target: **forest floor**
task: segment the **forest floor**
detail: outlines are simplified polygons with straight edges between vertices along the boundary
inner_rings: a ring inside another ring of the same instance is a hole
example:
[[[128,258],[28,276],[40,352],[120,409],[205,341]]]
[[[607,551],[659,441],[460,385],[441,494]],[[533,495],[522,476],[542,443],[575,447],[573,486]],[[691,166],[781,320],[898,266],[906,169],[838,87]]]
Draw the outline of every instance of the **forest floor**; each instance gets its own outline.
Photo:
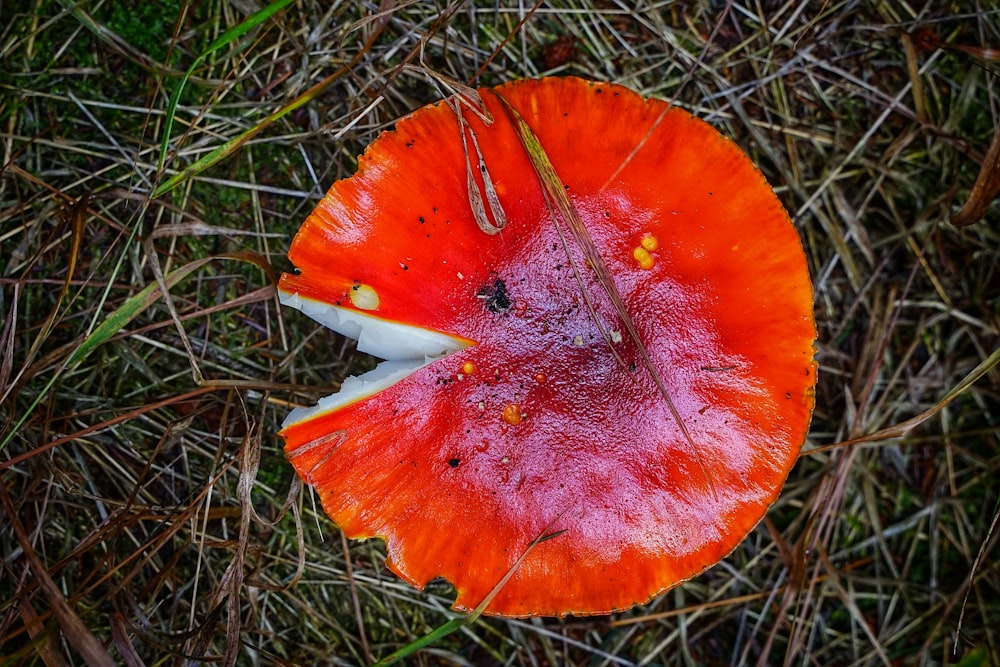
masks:
[[[569,75],[618,83],[685,108],[737,142],[772,183],[802,239],[815,287],[819,373],[813,422],[799,462],[766,520],[721,564],[637,608],[608,616],[477,620],[408,657],[419,665],[1000,665],[1000,558],[996,558],[1000,460],[1000,212],[988,189],[973,187],[983,164],[995,180],[1000,163],[989,151],[1000,122],[1000,10],[989,2],[761,1],[676,2],[589,0],[549,2],[290,2],[33,0],[0,10],[0,664],[371,664],[461,614],[450,610],[455,590],[441,580],[417,591],[387,570],[383,542],[344,540],[288,464],[277,431],[292,405],[308,405],[374,363],[352,343],[277,303],[275,288],[291,238],[332,182],[352,175],[364,146],[406,114],[443,96],[440,80],[488,87],[519,78]],[[259,26],[244,23],[258,9],[265,12]]]

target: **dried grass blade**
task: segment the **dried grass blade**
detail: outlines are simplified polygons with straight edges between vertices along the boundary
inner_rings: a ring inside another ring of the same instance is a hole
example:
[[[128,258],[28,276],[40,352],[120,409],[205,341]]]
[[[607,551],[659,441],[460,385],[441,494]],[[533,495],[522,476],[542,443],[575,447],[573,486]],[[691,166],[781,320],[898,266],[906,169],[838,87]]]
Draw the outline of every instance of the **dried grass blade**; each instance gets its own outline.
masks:
[[[160,285],[154,282],[132,296],[90,333],[69,357],[62,369],[70,368],[85,360],[90,354],[114,335],[158,299],[160,295]],[[3,451],[9,442],[20,429],[57,379],[60,373],[53,374],[43,391],[38,394],[18,421],[0,442],[0,451]],[[213,258],[203,258],[178,269],[164,279],[168,288],[190,273],[209,262]]]
[[[166,283],[156,250],[151,240],[147,239],[144,244],[148,261],[156,282],[160,286],[160,291],[174,325],[189,361],[193,379],[196,384],[202,384],[204,379],[199,366],[197,357],[194,352],[190,340],[182,323],[181,318]]]
[[[128,626],[124,616],[119,612],[115,612],[110,617],[110,627],[112,643],[122,657],[123,664],[127,667],[145,667],[145,664],[132,644],[128,634]]]
[[[970,192],[969,198],[960,210],[951,216],[949,221],[955,226],[966,226],[974,224],[982,219],[990,205],[1000,191],[1000,129],[998,129]]]
[[[830,561],[824,548],[820,546],[817,550],[817,554],[821,563],[830,575],[829,579],[837,593],[839,598],[855,623],[864,633],[868,639],[872,648],[883,664],[888,667],[894,664],[889,658],[884,647],[870,626],[868,619],[864,613],[859,607],[855,598],[840,582],[838,575],[839,571]]]
[[[467,622],[472,623],[480,617],[521,566],[530,554],[539,544],[558,537],[566,532],[566,529],[549,533],[550,526],[562,517],[561,512],[542,532],[539,536],[532,541],[493,588],[468,617]]]
[[[36,356],[40,347],[48,338],[50,333],[58,318],[60,310],[68,292],[73,279],[81,248],[85,229],[87,209],[90,201],[90,193],[85,193],[72,204],[68,211],[64,211],[64,223],[68,220],[71,232],[71,240],[65,277],[57,299],[48,316],[35,336],[26,356],[27,364]]]
[[[348,540],[345,534],[341,530],[340,534],[342,550],[344,555],[345,575],[348,584],[351,602],[358,631],[358,637],[361,645],[361,649],[367,663],[374,662],[368,641],[365,623],[364,611],[359,597]]]
[[[6,521],[13,529],[28,565],[52,610],[55,617],[66,640],[83,658],[87,664],[93,667],[114,667],[115,662],[103,645],[88,629],[86,625],[66,599],[33,548],[31,540],[17,515],[17,511],[4,486],[0,484],[0,499],[8,516]]]
[[[407,69],[415,69],[425,74],[429,77],[445,91],[445,96],[450,97],[449,103],[453,108],[464,106],[474,113],[485,125],[490,126],[494,121],[492,114],[486,107],[478,90],[432,69],[423,63],[423,46],[421,46],[421,63],[419,68],[411,66]],[[462,117],[459,115],[460,123]]]
[[[0,337],[0,405],[5,401],[12,387],[9,382],[13,367],[14,334],[16,326],[21,287],[20,283],[14,283],[10,309],[8,311]]]
[[[60,648],[58,633],[49,632],[45,625],[48,614],[43,617],[38,615],[27,596],[20,598],[20,615],[26,631],[33,641],[35,651],[47,667],[70,667]]]
[[[62,302],[67,294],[74,275],[82,245],[86,224],[88,206],[92,195],[88,191],[76,200],[68,213],[71,231],[71,244],[65,280],[61,289],[58,302]]]
[[[474,131],[464,119],[461,99],[458,95],[450,98],[449,103],[456,115],[461,136],[466,169],[468,197],[473,216],[479,228],[488,235],[494,235],[503,230],[507,223],[507,217],[500,201]],[[468,147],[467,134],[470,138],[476,154],[477,166],[474,170]],[[482,192],[475,176],[476,169],[480,173],[483,181]],[[487,214],[483,196],[489,205],[492,221]]]
[[[944,408],[979,380],[1000,364],[1000,348],[998,348],[979,364],[953,389],[938,401],[935,405],[907,420],[878,431],[832,444],[801,451],[800,456],[811,455],[838,448],[865,443],[881,441],[903,437],[918,426],[936,415]]]
[[[112,313],[84,339],[64,364],[63,369],[70,368],[82,362],[100,346],[109,340],[161,297],[161,287],[160,282],[153,282],[128,299]],[[273,270],[264,258],[249,252],[238,252],[203,258],[189,263],[164,276],[163,284],[169,289],[196,270],[217,259],[234,259],[250,262],[265,269],[273,277]],[[20,417],[16,424],[0,439],[0,451],[2,451],[27,420],[61,374],[53,373],[49,381]]]
[[[639,351],[644,367],[654,381],[659,392],[692,452],[714,496],[717,496],[713,481],[692,438],[663,381],[656,369],[604,261],[583,222],[567,196],[565,188],[538,139],[522,116],[499,93],[496,94],[515,129],[536,173],[551,212],[566,224],[595,274],[600,285],[611,302],[629,337]],[[614,349],[609,336],[592,310],[595,322],[607,342]],[[577,277],[586,299],[587,290],[581,276]]]
[[[991,543],[991,539],[995,531],[1000,520],[1000,501],[999,499],[994,508],[993,518],[980,546],[980,548],[968,574],[966,587],[956,628],[956,635],[961,636],[961,632],[965,616],[969,596],[972,591],[973,585]]]

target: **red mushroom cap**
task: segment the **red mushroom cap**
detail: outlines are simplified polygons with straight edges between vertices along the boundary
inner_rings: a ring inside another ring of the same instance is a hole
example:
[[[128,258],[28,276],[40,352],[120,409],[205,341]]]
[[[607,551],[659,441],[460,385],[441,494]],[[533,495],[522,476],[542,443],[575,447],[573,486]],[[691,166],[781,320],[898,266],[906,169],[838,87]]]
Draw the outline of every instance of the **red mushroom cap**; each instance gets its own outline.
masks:
[[[813,407],[815,374],[812,294],[804,253],[790,219],[762,176],[735,144],[678,108],[613,85],[569,78],[520,81],[479,91],[491,124],[466,110],[464,139],[455,110],[445,102],[419,109],[377,139],[364,153],[355,176],[335,183],[294,239],[289,255],[300,273],[281,277],[282,300],[354,336],[389,362],[318,407],[292,412],[281,433],[292,465],[316,490],[326,511],[350,538],[384,538],[391,568],[416,587],[443,576],[457,587],[456,609],[474,609],[514,569],[485,613],[516,616],[608,613],[640,603],[712,566],[736,547],[774,502],[804,440]],[[641,341],[633,340],[590,261],[553,209],[501,96],[537,137],[604,264]],[[471,206],[466,156],[478,171],[478,149],[508,224],[496,235],[482,232]]]

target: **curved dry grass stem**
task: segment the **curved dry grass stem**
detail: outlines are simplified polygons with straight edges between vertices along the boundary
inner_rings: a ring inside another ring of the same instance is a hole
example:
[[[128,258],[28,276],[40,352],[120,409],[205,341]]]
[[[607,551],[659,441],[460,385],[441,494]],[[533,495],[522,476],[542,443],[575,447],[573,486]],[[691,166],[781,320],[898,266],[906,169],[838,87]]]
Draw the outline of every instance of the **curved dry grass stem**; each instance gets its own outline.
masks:
[[[690,448],[712,494],[717,498],[714,482],[705,466],[700,452],[651,359],[645,345],[605,263],[581,218],[569,199],[564,186],[540,143],[523,117],[498,93],[494,92],[502,104],[529,158],[542,189],[546,203],[579,287],[592,319],[600,332],[605,344],[614,355],[621,367],[628,368],[613,340],[608,329],[599,317],[587,284],[570,248],[562,227],[564,225],[569,229],[575,244],[582,252],[588,267],[593,271],[602,290],[611,303],[629,338],[638,351],[645,370],[653,380],[684,440]]]

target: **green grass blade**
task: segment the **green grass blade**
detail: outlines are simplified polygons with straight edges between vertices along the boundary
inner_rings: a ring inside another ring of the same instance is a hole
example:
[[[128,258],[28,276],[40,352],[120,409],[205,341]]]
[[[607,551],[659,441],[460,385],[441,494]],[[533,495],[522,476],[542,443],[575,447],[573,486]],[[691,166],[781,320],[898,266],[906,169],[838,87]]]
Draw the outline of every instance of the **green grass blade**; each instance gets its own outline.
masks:
[[[292,2],[294,0],[276,0],[243,21],[227,30],[210,44],[194,61],[176,84],[169,100],[165,120],[157,171],[162,171],[168,152],[173,123],[181,94],[192,74],[203,63],[207,57],[246,35],[250,31],[269,19]],[[154,197],[160,196],[154,193]]]
[[[0,441],[0,452],[2,452],[41,402],[64,371],[72,368],[83,361],[99,347],[109,340],[161,297],[162,293],[158,284],[154,281],[128,299],[104,320],[101,324],[94,328],[58,371],[52,374],[43,390],[39,393],[13,426]],[[164,283],[170,289],[184,278],[213,260],[222,258],[248,261],[264,268],[273,279],[273,269],[261,258],[251,253],[229,253],[193,261],[177,269],[165,277]]]
[[[154,199],[163,196],[191,177],[218,163],[274,122],[312,100],[340,75],[343,70],[339,71],[317,84],[284,107],[269,115],[258,124],[234,138],[227,141],[181,171],[154,189],[152,195]]]
[[[418,650],[427,646],[478,620],[492,601],[513,576],[533,550],[541,543],[557,537],[566,532],[565,529],[548,534],[547,529],[539,537],[533,540],[500,580],[468,617],[453,619],[449,621],[393,653],[389,656],[375,663],[373,667],[385,667],[393,664],[409,656]]]
[[[153,282],[128,299],[96,328],[91,333],[69,358],[67,364],[71,367],[83,361],[95,350],[127,325],[160,298],[161,291],[157,283]],[[167,287],[172,287],[192,272],[210,262],[212,258],[205,258],[191,262],[164,277]]]
[[[153,282],[131,297],[91,332],[79,347],[70,356],[65,365],[50,377],[43,391],[39,392],[32,402],[0,442],[0,452],[2,452],[41,402],[64,371],[73,367],[83,361],[102,344],[107,341],[159,298],[160,294],[159,286]],[[173,286],[182,278],[208,262],[212,258],[205,258],[181,267],[166,277],[167,286]]]
[[[451,620],[400,649],[385,658],[374,663],[374,667],[385,667],[396,663],[410,656],[415,652],[456,631],[468,623],[470,619],[464,618],[457,618]]]
[[[311,101],[347,72],[351,71],[361,60],[382,33],[388,22],[384,17],[376,22],[376,28],[368,38],[363,46],[349,62],[340,67],[326,78],[315,84],[288,104],[269,115],[254,127],[226,142],[175,175],[154,189],[151,198],[157,198],[166,194],[191,177],[219,162],[274,122]],[[167,113],[168,122],[161,148],[161,165],[168,146],[170,125],[176,108],[176,101],[172,98],[172,104]],[[283,0],[285,5],[292,0]]]

